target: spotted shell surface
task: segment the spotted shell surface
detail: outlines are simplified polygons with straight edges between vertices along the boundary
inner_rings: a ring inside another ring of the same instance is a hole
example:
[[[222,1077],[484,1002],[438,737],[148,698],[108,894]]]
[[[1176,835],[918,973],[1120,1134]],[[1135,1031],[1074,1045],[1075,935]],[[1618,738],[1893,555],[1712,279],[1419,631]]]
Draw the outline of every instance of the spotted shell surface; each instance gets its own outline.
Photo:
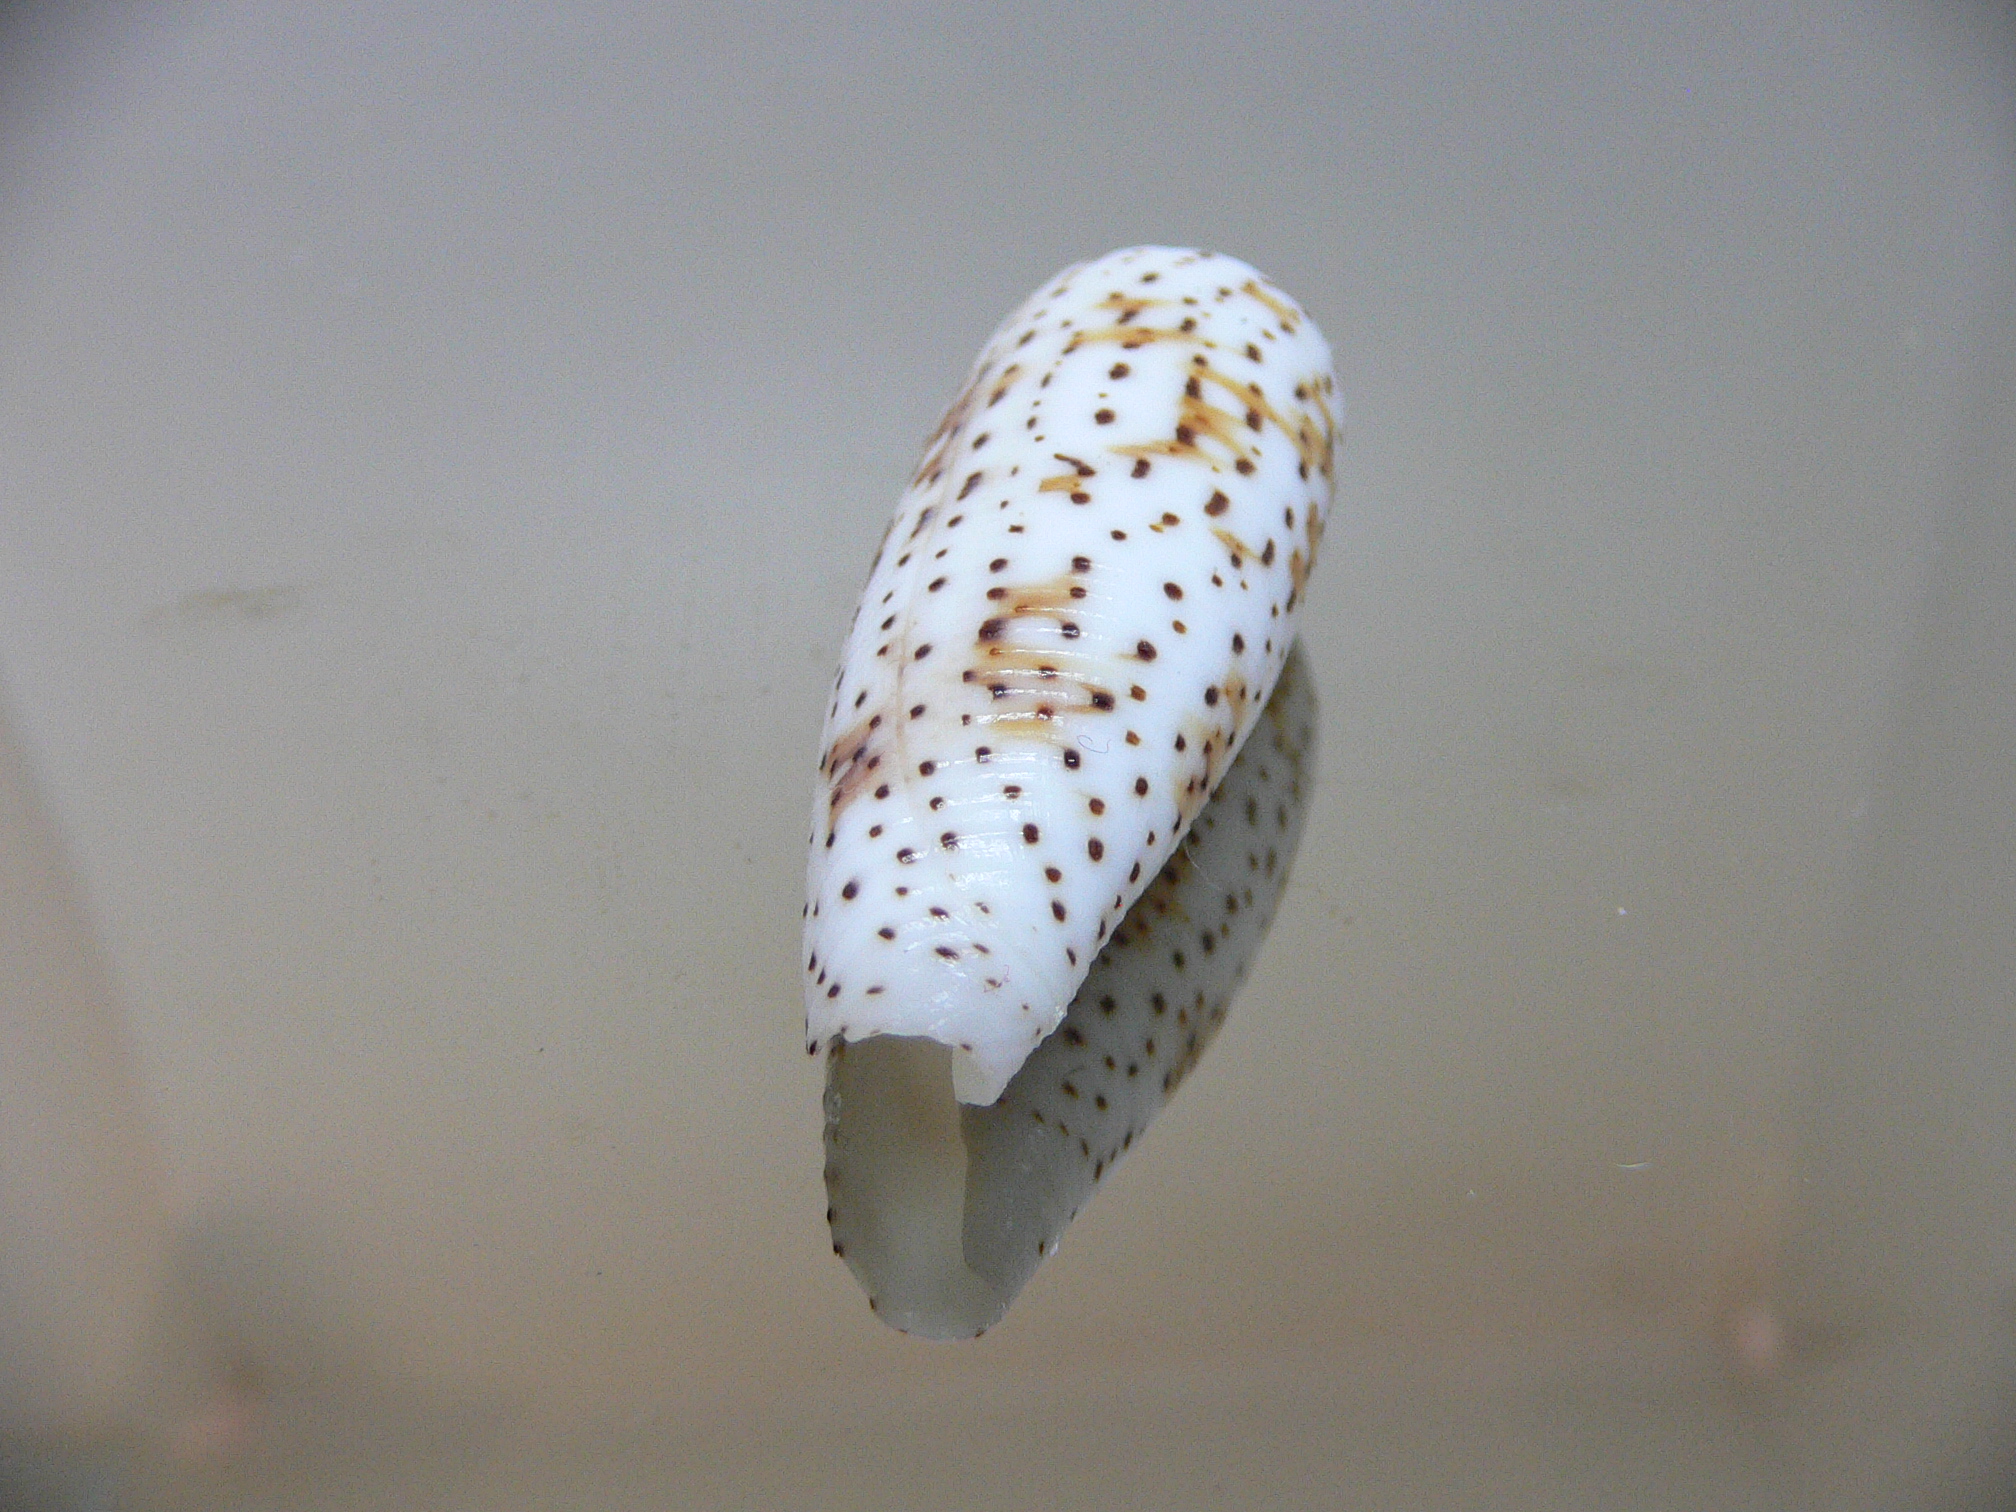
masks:
[[[826,1178],[832,1239],[885,1324],[932,1338],[970,1338],[998,1321],[1099,1185],[1138,1141],[1215,1037],[1270,926],[1296,853],[1313,784],[1317,728],[1314,684],[1299,649],[1291,656],[1259,725],[1181,846],[1111,935],[1058,1028],[1026,1061],[997,1101],[987,1106],[955,1105],[945,1070],[949,1052],[933,1042],[889,1037],[832,1046],[826,1067]]]
[[[1338,408],[1328,346],[1301,308],[1248,265],[1222,254],[1138,246],[1063,271],[1028,300],[992,337],[932,437],[879,550],[850,632],[823,733],[811,838],[804,948],[808,1046],[881,1035],[925,1037],[948,1046],[957,1098],[987,1105],[1056,1025],[1108,936],[1178,844],[1248,735],[1282,668],[1329,507]]]

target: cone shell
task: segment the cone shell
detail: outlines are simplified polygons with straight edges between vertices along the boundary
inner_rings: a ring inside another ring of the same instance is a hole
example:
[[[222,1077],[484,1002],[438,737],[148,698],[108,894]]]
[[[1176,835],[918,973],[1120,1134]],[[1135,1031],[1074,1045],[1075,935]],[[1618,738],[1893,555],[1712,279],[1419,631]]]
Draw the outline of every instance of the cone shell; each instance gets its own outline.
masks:
[[[1110,933],[1177,846],[1248,735],[1281,670],[1329,507],[1337,405],[1328,346],[1301,308],[1249,266],[1222,254],[1140,246],[1064,271],[997,330],[934,434],[880,548],[849,635],[822,741],[810,853],[804,958],[808,1046],[892,1034],[945,1044],[958,1099],[987,1105],[1058,1022]]]

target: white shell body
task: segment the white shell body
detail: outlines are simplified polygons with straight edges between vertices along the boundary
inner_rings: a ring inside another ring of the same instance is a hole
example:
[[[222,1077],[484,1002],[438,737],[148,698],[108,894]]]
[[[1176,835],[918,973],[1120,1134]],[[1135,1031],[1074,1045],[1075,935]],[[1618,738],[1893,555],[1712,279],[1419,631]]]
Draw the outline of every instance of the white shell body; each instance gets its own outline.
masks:
[[[948,1051],[931,1041],[889,1037],[833,1047],[827,1066],[825,1174],[834,1247],[861,1282],[879,1319],[898,1329],[932,1338],[970,1338],[996,1323],[1103,1179],[1133,1147],[1215,1036],[1270,926],[1297,848],[1312,787],[1317,725],[1314,686],[1299,650],[1291,657],[1256,730],[1178,851],[1113,932],[1058,1028],[1023,1065],[997,1101],[985,1107],[955,1104],[946,1071]]]
[[[1337,402],[1328,347],[1300,307],[1243,262],[1206,252],[1141,246],[1065,270],[1023,305],[992,337],[941,423],[883,541],[848,639],[822,743],[810,855],[805,943],[809,1046],[886,1034],[930,1038],[950,1047],[954,1089],[961,1102],[989,1104],[1059,1020],[1108,935],[1175,848],[1251,729],[1281,670],[1329,504]]]

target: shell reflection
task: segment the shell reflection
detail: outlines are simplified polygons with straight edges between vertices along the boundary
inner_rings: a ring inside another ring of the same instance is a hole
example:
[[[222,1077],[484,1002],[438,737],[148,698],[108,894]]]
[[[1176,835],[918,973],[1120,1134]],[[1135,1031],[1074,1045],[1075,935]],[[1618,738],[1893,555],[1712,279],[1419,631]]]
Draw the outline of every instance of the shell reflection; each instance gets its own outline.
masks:
[[[1257,727],[1177,851],[1130,910],[1094,963],[1058,1029],[1030,1055],[997,1102],[982,1107],[954,1101],[949,1048],[922,1038],[885,1036],[829,1046],[825,1100],[829,1218],[834,1242],[884,1323],[932,1339],[972,1337],[997,1322],[1105,1176],[1136,1143],[1215,1037],[1276,913],[1302,831],[1316,753],[1316,695],[1303,652],[1295,648]]]

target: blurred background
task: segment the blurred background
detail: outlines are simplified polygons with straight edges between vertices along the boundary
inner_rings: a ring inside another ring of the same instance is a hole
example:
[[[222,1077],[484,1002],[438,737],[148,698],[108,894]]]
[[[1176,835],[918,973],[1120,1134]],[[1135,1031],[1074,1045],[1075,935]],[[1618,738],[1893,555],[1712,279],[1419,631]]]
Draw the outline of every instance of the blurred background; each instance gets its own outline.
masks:
[[[1681,5],[323,5],[189,1],[149,8],[18,4],[0,14],[0,1147],[0,1507],[1693,1508],[2016,1506],[2016,278],[2016,66],[2009,16],[1989,3]],[[798,1041],[801,851],[823,695],[871,552],[926,434],[994,323],[1062,264],[1147,241],[1217,247],[1269,272],[1328,332],[1349,406],[1337,507],[1303,625],[1325,711],[1320,793],[1276,932],[1217,1046],[996,1331],[970,1346],[922,1344],[876,1325],[824,1233],[818,1069]]]

